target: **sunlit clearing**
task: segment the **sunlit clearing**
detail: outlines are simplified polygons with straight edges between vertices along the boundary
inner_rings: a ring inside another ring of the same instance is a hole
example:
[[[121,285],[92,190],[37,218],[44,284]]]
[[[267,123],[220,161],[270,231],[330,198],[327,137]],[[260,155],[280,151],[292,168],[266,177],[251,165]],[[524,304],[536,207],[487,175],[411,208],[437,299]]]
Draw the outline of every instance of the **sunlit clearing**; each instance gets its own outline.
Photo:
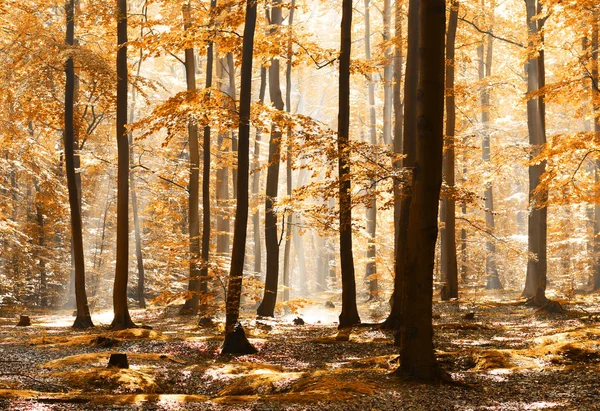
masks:
[[[298,314],[289,314],[284,317],[284,321],[289,322],[293,321],[293,319],[299,316],[308,324],[315,324],[319,323],[324,324],[331,324],[338,321],[339,312],[334,309],[328,309],[321,306],[316,306],[312,305],[299,309]]]

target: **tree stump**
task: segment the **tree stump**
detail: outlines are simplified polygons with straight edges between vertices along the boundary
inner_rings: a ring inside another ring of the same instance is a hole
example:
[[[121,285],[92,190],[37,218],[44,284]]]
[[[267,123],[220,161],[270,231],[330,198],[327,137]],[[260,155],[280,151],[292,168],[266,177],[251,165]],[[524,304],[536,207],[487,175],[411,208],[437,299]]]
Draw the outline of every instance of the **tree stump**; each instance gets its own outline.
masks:
[[[296,325],[305,325],[305,321],[302,318],[298,317],[294,319],[293,322]]]
[[[18,323],[17,326],[31,326],[31,321],[29,316],[25,315],[20,315],[20,318]]]
[[[111,353],[109,360],[108,367],[112,367],[123,368],[127,369],[129,366],[128,362],[127,355],[123,353]]]
[[[227,330],[224,343],[222,349],[221,354],[236,354],[240,355],[253,354],[257,353],[258,351],[248,340],[246,336],[243,328],[239,322],[232,327],[232,330]]]

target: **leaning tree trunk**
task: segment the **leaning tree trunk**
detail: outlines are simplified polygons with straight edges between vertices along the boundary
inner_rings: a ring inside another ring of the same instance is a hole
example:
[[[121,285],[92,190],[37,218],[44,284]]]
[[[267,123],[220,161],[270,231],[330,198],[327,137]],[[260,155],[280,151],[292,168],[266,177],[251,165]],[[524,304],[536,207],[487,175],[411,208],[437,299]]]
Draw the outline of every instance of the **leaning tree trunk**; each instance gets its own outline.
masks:
[[[239,316],[247,232],[248,209],[249,150],[251,92],[253,48],[256,19],[256,2],[252,0],[247,0],[246,7],[245,27],[243,37],[240,102],[239,109],[239,134],[237,183],[238,195],[235,218],[232,255],[226,301],[226,322],[224,343],[221,354],[244,354],[255,353],[256,349],[250,344],[239,321]]]
[[[128,212],[129,186],[129,147],[126,126],[127,121],[128,99],[127,33],[127,0],[118,0],[117,33],[118,48],[116,65],[117,73],[117,108],[116,129],[118,149],[117,204],[117,235],[116,268],[113,294],[114,318],[111,325],[112,329],[117,330],[135,327],[128,310],[127,294],[129,245],[128,226],[129,221]]]
[[[454,82],[455,84],[455,46],[459,6],[459,0],[452,0],[447,32],[446,52],[446,137],[443,164],[443,173],[445,181],[451,192],[442,201],[440,216],[440,221],[443,227],[441,231],[441,269],[444,284],[441,295],[443,300],[458,298],[458,276],[456,246],[456,208],[452,192],[455,187],[455,143],[456,111]]]
[[[75,135],[74,116],[75,76],[73,57],[71,55],[67,60],[65,68],[66,77],[65,96],[65,113],[64,146],[67,182],[71,221],[72,242],[75,273],[75,293],[77,313],[73,328],[82,329],[93,327],[85,287],[85,269],[82,226],[82,219],[76,178],[74,144]],[[66,5],[66,21],[67,25],[66,36],[66,43],[72,47],[74,43],[74,0],[70,0]]]
[[[419,72],[418,52],[419,48],[419,24],[418,13],[420,6],[420,0],[410,0],[408,15],[408,43],[404,95],[404,102],[402,150],[405,157],[402,161],[402,167],[406,170],[413,170],[416,161],[417,105],[417,79]],[[410,208],[410,204],[412,200],[412,181],[407,181],[407,178],[403,178],[402,190],[395,194],[396,198],[400,197],[399,211],[395,244],[394,288],[391,311],[382,328],[397,330],[402,319],[402,285],[406,271],[405,266],[405,257],[408,240],[408,227]],[[395,139],[399,138],[397,133]]]
[[[278,195],[278,189],[282,132],[278,124],[273,122],[270,135],[265,204],[265,229],[266,259],[266,275],[263,299],[257,310],[258,316],[274,317],[275,306],[277,298],[277,293],[279,273],[279,242],[277,230],[278,226],[277,214],[274,208],[275,201]],[[279,59],[273,59],[269,68],[269,92],[271,100],[277,110],[284,110],[284,105],[280,85],[280,70]],[[283,19],[280,0],[274,0],[271,15],[271,22],[276,28],[282,24]]]
[[[370,193],[371,197],[366,213],[366,221],[367,243],[365,279],[368,285],[369,295],[369,300],[378,298],[378,288],[376,258],[376,238],[377,216],[377,204],[376,181],[371,181],[370,186],[373,191]],[[370,142],[374,147],[377,143],[376,117],[375,102],[375,87],[373,75],[371,73],[368,77],[369,134]],[[371,52],[371,43],[370,39],[371,35],[370,24],[370,0],[364,0],[365,14],[365,57],[368,62],[372,59]]]
[[[189,276],[188,295],[180,313],[189,315],[197,313],[199,307],[201,266],[200,261],[200,242],[199,219],[199,183],[200,163],[198,127],[196,121],[191,118],[188,120],[189,158],[189,163],[190,170],[188,203],[189,243],[190,260],[189,265]],[[194,50],[192,47],[185,50],[185,66],[187,90],[191,94],[196,94],[196,68]],[[191,26],[191,6],[187,3],[183,8],[184,29],[188,31]]]
[[[527,269],[526,285],[522,295],[532,298],[535,306],[545,306],[548,302],[545,295],[547,266],[547,208],[546,204],[547,192],[539,193],[537,199],[534,195],[534,191],[539,186],[541,177],[545,170],[546,161],[542,161],[538,164],[529,165],[529,204],[530,212],[528,222],[528,253],[537,257],[529,259]],[[545,114],[543,98],[532,97],[530,93],[535,93],[543,87],[545,74],[544,69],[544,59],[543,50],[539,49],[539,57],[531,57],[527,63],[527,77],[529,98],[527,102],[527,119],[532,158],[536,156],[545,142]],[[526,0],[528,31],[530,40],[529,47],[532,48],[536,47],[535,38],[539,35],[543,25],[543,20],[536,20],[535,17],[538,13],[538,5],[535,0]]]
[[[338,160],[339,194],[339,212],[340,254],[342,285],[342,309],[339,319],[339,328],[348,327],[360,323],[356,302],[356,291],[352,244],[351,183],[349,147],[350,99],[350,68],[352,15],[352,0],[343,0],[342,5],[341,38],[341,43],[339,59],[339,103],[338,126]]]
[[[418,122],[415,167],[413,173],[413,193],[410,208],[410,219],[408,227],[408,244],[405,258],[407,274],[402,282],[402,322],[400,328],[400,360],[399,374],[429,380],[438,378],[440,374],[433,348],[432,306],[434,258],[438,228],[438,207],[442,176],[444,105],[444,89],[445,0],[421,0],[419,19],[419,65],[417,114]]]

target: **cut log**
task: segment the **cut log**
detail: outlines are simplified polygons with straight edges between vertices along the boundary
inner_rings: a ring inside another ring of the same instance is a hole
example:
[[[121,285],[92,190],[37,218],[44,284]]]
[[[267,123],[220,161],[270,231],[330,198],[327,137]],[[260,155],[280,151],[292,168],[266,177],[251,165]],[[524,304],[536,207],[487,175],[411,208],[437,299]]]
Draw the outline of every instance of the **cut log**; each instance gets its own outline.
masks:
[[[31,321],[29,316],[25,315],[21,315],[18,323],[17,326],[31,326]]]
[[[108,367],[112,367],[123,368],[127,369],[129,366],[128,362],[127,355],[123,353],[111,353],[109,360]]]

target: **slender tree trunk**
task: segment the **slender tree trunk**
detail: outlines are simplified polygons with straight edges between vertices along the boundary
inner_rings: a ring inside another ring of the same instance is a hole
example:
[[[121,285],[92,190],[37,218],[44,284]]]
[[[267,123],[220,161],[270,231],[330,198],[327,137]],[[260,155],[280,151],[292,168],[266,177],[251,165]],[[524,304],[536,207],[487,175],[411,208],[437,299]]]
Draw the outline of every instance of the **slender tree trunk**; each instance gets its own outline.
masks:
[[[366,210],[366,229],[368,238],[367,243],[365,280],[368,284],[369,296],[369,300],[378,298],[378,288],[376,258],[376,238],[377,216],[377,205],[376,182],[371,180],[372,193],[368,208]],[[375,146],[377,143],[376,118],[375,99],[375,87],[373,75],[369,75],[368,94],[369,116],[369,131],[370,143]],[[371,43],[370,39],[371,35],[370,24],[370,0],[364,0],[365,14],[365,59],[371,61]],[[386,61],[386,70],[389,70]],[[389,20],[387,29],[389,33]],[[385,90],[389,88],[384,84]],[[385,0],[387,4],[390,0]],[[384,118],[386,113],[384,109]],[[387,126],[389,127],[389,120]]]
[[[392,144],[392,123],[393,95],[393,66],[394,62],[392,54],[392,47],[388,46],[384,50],[384,71],[383,75],[384,85],[383,83],[384,91],[383,122],[383,138],[384,144],[388,145]],[[384,0],[383,9],[383,32],[382,36],[384,42],[389,42],[391,39],[390,31],[391,27],[391,0]]]
[[[217,256],[223,257],[229,254],[229,237],[230,233],[229,206],[229,165],[222,165],[217,169],[216,196],[216,203],[218,211],[216,216],[217,240]],[[228,93],[230,89],[225,85],[225,81],[227,72],[226,58],[220,58],[217,67],[217,76],[220,80],[221,86],[221,91]],[[231,151],[231,146],[224,134],[218,134],[218,140],[219,152],[227,151]]]
[[[129,188],[129,146],[126,128],[128,109],[128,76],[127,53],[127,0],[118,0],[117,17],[117,38],[119,47],[117,53],[117,110],[116,129],[118,148],[117,205],[117,244],[115,277],[113,294],[114,316],[111,328],[117,330],[135,327],[128,310],[127,294],[129,247],[128,210]]]
[[[238,179],[238,196],[235,219],[232,255],[226,301],[226,322],[224,343],[221,354],[246,354],[255,353],[256,349],[250,344],[239,321],[240,301],[241,296],[246,243],[248,212],[249,149],[252,66],[254,36],[256,21],[256,2],[252,0],[247,0],[242,50],[241,85],[239,115]]]
[[[351,178],[349,147],[350,101],[350,67],[352,20],[352,0],[342,0],[341,44],[339,60],[339,103],[338,126],[338,160],[339,182],[339,211],[340,257],[342,280],[342,309],[339,319],[339,329],[361,323],[356,304],[356,288],[352,245]]]
[[[227,54],[225,58],[227,65],[227,70],[229,81],[229,87],[228,92],[231,97],[235,102],[236,99],[235,66],[232,52]],[[237,180],[238,182],[237,173],[237,169],[234,161],[234,163],[231,168],[232,170],[232,184],[233,198],[236,199],[238,191]],[[235,131],[231,131],[231,150],[234,154],[238,152],[238,139]]]
[[[129,161],[130,165],[129,176],[129,181],[131,189],[131,196],[132,210],[134,225],[134,232],[136,259],[138,271],[137,298],[140,308],[146,308],[144,292],[145,275],[143,261],[143,257],[141,241],[141,227],[137,197],[137,187],[133,161],[134,157],[133,137],[133,133],[128,133],[129,153]],[[132,101],[131,105],[129,119],[132,124],[135,120],[135,115],[137,92],[136,86],[132,86],[131,97]],[[141,69],[142,57],[142,51],[140,51],[139,61],[137,69],[137,76],[139,77]],[[141,30],[140,37],[143,37],[143,27]]]
[[[402,140],[404,157],[402,164],[404,170],[412,172],[416,164],[417,106],[417,81],[419,70],[418,52],[419,48],[419,20],[418,16],[421,0],[409,0],[408,23],[408,43],[404,95],[403,136]],[[400,200],[395,253],[395,266],[394,289],[391,312],[383,327],[398,330],[402,321],[402,285],[406,273],[405,262],[408,240],[408,228],[410,207],[412,196],[412,180],[405,177],[402,191],[399,196]]]
[[[481,106],[482,140],[482,158],[485,163],[490,164],[490,139],[491,139],[489,126],[490,120],[490,94],[485,84],[480,92]],[[486,289],[501,289],[502,287],[499,277],[496,264],[496,253],[495,244],[490,238],[486,238],[486,272],[487,276],[486,285]],[[479,80],[482,81],[491,76],[493,58],[493,38],[491,34],[487,34],[487,50],[485,46],[485,41],[478,47],[479,67]],[[493,192],[493,184],[490,182],[486,184],[484,193],[485,203],[485,216],[486,226],[489,231],[493,232],[495,228]],[[494,2],[492,1],[490,8],[493,14]],[[491,23],[489,30],[491,33],[493,26]],[[486,0],[482,0],[483,5]]]
[[[452,0],[447,32],[446,49],[446,125],[445,148],[443,162],[443,174],[447,185],[452,191],[455,186],[455,144],[456,110],[454,89],[455,77],[455,45],[458,20],[459,1]],[[456,224],[455,215],[456,211],[455,202],[452,197],[446,196],[442,201],[440,219],[443,227],[441,231],[441,268],[444,285],[442,292],[442,299],[458,298],[458,276],[456,246]]]
[[[600,95],[599,84],[600,79],[599,72],[599,52],[598,48],[600,44],[599,39],[599,11],[592,14],[593,21],[592,21],[591,62],[591,86],[592,96],[594,142],[600,143]],[[593,291],[600,290],[600,205],[596,204],[594,207],[594,232],[593,248],[594,252],[593,281]],[[596,160],[594,170],[595,181],[596,185],[600,184],[600,161]]]
[[[258,316],[274,317],[275,303],[276,305],[279,273],[279,237],[277,232],[278,224],[277,214],[273,208],[278,195],[278,190],[281,144],[282,132],[277,124],[272,124],[271,135],[269,143],[269,150],[265,205],[265,224],[266,264],[266,274],[264,294],[263,299],[257,310]],[[284,110],[284,105],[280,85],[280,68],[279,59],[273,59],[269,68],[269,89],[270,99],[277,110]],[[280,0],[274,0],[271,15],[271,23],[278,28],[282,23],[283,19]]]
[[[526,287],[522,295],[533,298],[533,303],[537,306],[544,306],[548,303],[545,296],[547,265],[547,248],[546,244],[547,238],[547,192],[541,193],[537,199],[533,195],[534,190],[538,187],[542,175],[545,171],[546,162],[544,161],[539,164],[529,165],[529,204],[530,212],[528,222],[528,250],[530,255],[535,255],[537,259],[529,259],[527,269]],[[543,97],[538,98],[530,97],[527,102],[527,110],[529,137],[533,158],[538,153],[546,140],[545,133],[545,111]],[[528,95],[543,88],[545,80],[543,50],[539,50],[539,57],[533,57],[527,61]],[[525,0],[527,12],[528,31],[530,40],[529,48],[535,47],[534,38],[538,36],[543,26],[543,20],[536,20],[535,16],[539,13],[539,6],[535,0]]]
[[[208,295],[208,266],[210,254],[211,216],[210,197],[211,144],[211,129],[209,125],[204,126],[203,145],[203,172],[202,191],[203,213],[203,226],[201,242],[201,263],[199,285],[201,296],[200,315],[204,318],[208,317],[207,297]],[[206,74],[205,87],[209,91],[212,87],[214,43],[210,42],[207,51]],[[217,0],[211,0],[210,7],[211,11],[216,8]]]
[[[190,153],[189,162],[190,171],[188,204],[189,240],[189,249],[190,255],[188,295],[181,311],[182,314],[196,314],[199,308],[201,264],[200,259],[199,194],[200,154],[198,128],[196,121],[191,118],[188,121],[189,153]],[[185,50],[185,66],[187,89],[190,94],[196,94],[196,72],[194,52],[194,48],[189,48]],[[184,29],[187,30],[191,27],[191,7],[189,3],[183,6],[183,11]]]
[[[262,273],[262,253],[260,229],[260,213],[257,208],[252,217],[254,241],[254,269],[255,273]],[[254,156],[254,165],[252,185],[252,194],[256,196],[259,194],[260,188],[260,179],[261,175],[260,166],[260,151],[261,131],[257,128],[255,137]],[[261,69],[259,96],[259,102],[263,104],[266,90],[267,69],[263,66]]]
[[[38,228],[38,246],[39,248],[38,253],[39,263],[40,285],[40,307],[46,307],[49,305],[48,284],[48,279],[46,267],[46,250],[45,227],[43,203],[41,196],[42,194],[36,177],[34,180],[34,184],[36,192],[35,204],[36,212],[36,217]]]
[[[290,259],[293,230],[292,224],[295,217],[291,211],[287,216],[286,227],[286,239],[284,251],[284,261],[283,284],[284,285],[283,300],[288,302],[290,293],[290,279],[291,263]],[[292,64],[293,51],[292,30],[295,8],[295,0],[292,0],[288,20],[288,26],[289,30],[287,56],[286,73],[286,100],[285,107],[287,112],[291,113],[291,86]],[[287,131],[286,164],[286,195],[291,198],[292,190],[292,161],[291,157],[292,147],[292,130],[289,126]]]
[[[77,187],[74,157],[75,146],[74,141],[75,135],[74,112],[75,80],[75,74],[73,56],[67,59],[65,70],[66,76],[65,99],[65,115],[64,144],[66,171],[71,217],[71,227],[75,273],[75,291],[77,315],[72,328],[83,329],[93,327],[85,287],[85,267],[83,241],[81,207]],[[67,25],[66,40],[67,45],[74,46],[74,0],[70,0],[66,5],[66,21]]]
[[[442,179],[444,93],[445,0],[421,0],[419,19],[419,65],[417,114],[418,122],[416,148],[416,160],[413,176],[413,185],[408,232],[409,241],[405,258],[407,275],[402,283],[402,321],[400,331],[400,366],[397,373],[424,379],[440,378],[440,374],[433,348],[432,305],[433,283],[433,271],[436,245],[439,196]]]

